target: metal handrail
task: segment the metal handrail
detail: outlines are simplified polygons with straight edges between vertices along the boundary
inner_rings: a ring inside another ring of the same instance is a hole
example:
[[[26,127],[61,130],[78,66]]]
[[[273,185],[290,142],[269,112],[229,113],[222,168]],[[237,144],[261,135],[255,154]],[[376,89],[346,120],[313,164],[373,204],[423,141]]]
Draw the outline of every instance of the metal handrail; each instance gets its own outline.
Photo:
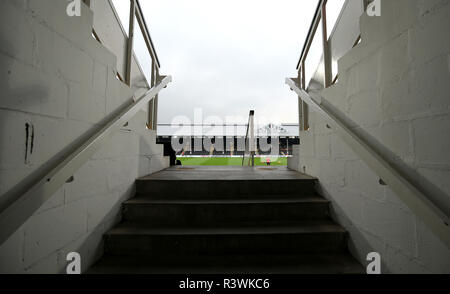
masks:
[[[286,83],[309,106],[311,110],[316,112],[329,122],[329,125],[356,154],[373,170],[420,219],[444,242],[450,247],[450,221],[449,216],[430,201],[429,198],[416,188],[414,184],[407,179],[399,172],[385,159],[361,138],[349,127],[345,124],[346,118],[339,118],[337,114],[327,108],[325,105],[329,105],[323,97],[317,96],[313,97],[303,89],[296,79],[286,79]]]
[[[156,66],[160,69],[161,65],[151,37],[149,31],[144,15],[142,11],[141,5],[139,0],[137,0],[136,3],[136,14],[138,21],[139,22],[146,42],[148,47],[149,47],[149,51],[152,57],[156,62]]]
[[[116,12],[112,0],[108,0],[111,7],[126,37],[125,67],[123,77],[119,72],[117,75],[119,79],[130,87],[133,87],[131,79],[133,59],[135,54],[133,49],[134,41],[135,21],[136,19],[142,34],[143,38],[151,58],[151,76],[149,81],[147,81],[150,89],[156,85],[156,81],[160,79],[160,71],[161,64],[151,37],[149,31],[148,26],[143,13],[140,0],[129,0],[130,4],[128,34],[127,36],[120,18]],[[157,130],[158,100],[158,96],[149,103],[148,110],[148,119],[147,126],[149,130]],[[91,5],[91,0],[82,0],[89,8]],[[101,42],[96,32],[93,29],[93,34],[99,42]],[[145,75],[141,68],[140,69],[145,78]]]
[[[134,32],[134,23],[136,19],[141,31],[152,61],[151,76],[150,87],[154,87],[160,78],[160,74],[159,70],[161,65],[149,32],[148,26],[143,13],[141,5],[139,0],[130,0],[130,11],[129,28],[127,50],[127,61],[125,82],[131,87],[131,76],[133,52]],[[148,109],[148,121],[147,125],[148,129],[155,130],[157,129],[158,101],[158,95],[153,100],[149,102]]]
[[[4,242],[55,193],[74,175],[77,170],[83,166],[92,156],[95,152],[99,150],[112,135],[119,130],[153,98],[172,81],[172,77],[168,76],[160,79],[157,85],[145,93],[137,100],[128,106],[112,119],[101,129],[92,136],[85,142],[34,185],[29,189],[18,199],[0,213],[0,246]]]
[[[323,62],[324,69],[323,72],[323,87],[325,88],[329,87],[337,82],[338,77],[333,75],[331,40],[333,34],[328,38],[327,17],[327,6],[328,0],[319,0],[308,33],[307,37],[304,43],[302,51],[296,68],[298,72],[298,76],[297,79],[302,89],[306,90],[308,87],[306,79],[306,61],[320,23],[322,28]],[[299,97],[299,122],[300,132],[308,130],[309,128],[308,104],[304,103]],[[371,0],[358,0],[362,2],[365,11]],[[335,23],[335,28],[331,28],[333,33],[338,24],[339,20]],[[344,6],[345,8],[350,1],[356,1],[354,0],[347,0]]]
[[[300,70],[301,67],[307,56],[309,52],[310,46],[311,46],[320,21],[323,17],[324,8],[325,8],[327,4],[327,0],[319,0],[308,32],[307,37],[305,40],[301,53],[296,69]],[[364,8],[365,10],[371,1],[372,0],[362,0]],[[327,35],[325,31],[325,42]],[[326,15],[323,21],[326,22]]]
[[[301,55],[298,62],[296,69],[299,70],[302,63],[305,60],[317,29],[322,16],[321,13],[321,8],[323,4],[324,0],[318,0],[318,4],[316,9],[308,32],[307,37],[304,43]]]
[[[115,132],[119,130],[140,110],[147,104],[149,105],[149,121],[150,129],[156,129],[157,121],[156,117],[158,93],[168,85],[173,79],[169,76],[161,76],[159,73],[160,63],[152,42],[145,19],[143,15],[139,0],[130,0],[130,22],[127,49],[127,60],[126,77],[125,81],[131,88],[131,69],[133,54],[134,22],[134,17],[137,17],[141,29],[152,59],[152,79],[150,88],[146,93],[142,95],[134,102],[124,108],[121,112],[111,119],[108,123],[74,151],[30,188],[13,203],[0,212],[0,246],[58,190],[67,180],[71,178],[78,169],[91,158],[91,157]],[[86,6],[90,6],[90,0],[83,0]]]
[[[250,154],[250,159],[247,165],[253,167],[254,165],[254,159],[256,151],[254,131],[254,115],[255,111],[251,109],[249,116],[244,144],[245,144],[243,157],[242,162],[242,166],[246,165],[245,164],[245,159],[247,154],[247,150]]]
[[[127,76],[131,75],[131,61],[133,52],[134,32],[134,27],[135,19],[137,20],[139,27],[141,31],[152,61],[152,72],[151,83],[153,83],[151,86],[154,86],[154,81],[159,75],[159,70],[161,65],[152,40],[149,31],[144,15],[142,11],[141,5],[139,0],[130,0],[130,13],[128,41],[127,69]],[[127,80],[128,85],[131,81]]]

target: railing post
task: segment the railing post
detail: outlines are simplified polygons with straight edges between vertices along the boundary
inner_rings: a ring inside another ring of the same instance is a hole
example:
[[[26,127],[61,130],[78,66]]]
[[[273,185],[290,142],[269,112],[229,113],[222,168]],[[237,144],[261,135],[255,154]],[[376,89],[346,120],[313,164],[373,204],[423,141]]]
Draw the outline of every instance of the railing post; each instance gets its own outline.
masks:
[[[158,95],[156,95],[153,100],[153,130],[157,131],[158,123]],[[155,74],[154,80],[155,86],[158,81],[159,79],[159,70],[157,66],[155,61],[155,67],[154,76]]]
[[[148,129],[153,130],[154,130],[154,105],[155,107],[154,103],[155,99],[151,99],[149,102],[148,113],[148,123],[147,125]],[[151,76],[150,87],[152,88],[155,86],[156,82],[156,76],[155,69],[156,65],[154,60],[152,60]]]
[[[254,164],[254,159],[256,152],[256,146],[254,130],[254,111],[251,111],[250,113],[249,124],[249,146],[250,156],[250,160],[249,165],[250,163],[253,168]]]
[[[299,123],[299,133],[302,133],[300,132],[304,131],[303,129],[303,102],[300,96],[298,96],[298,105]],[[301,72],[301,68],[299,68],[298,75],[298,80],[300,84],[302,79]]]
[[[130,0],[130,10],[129,31],[128,37],[127,52],[127,57],[125,83],[129,86],[131,87],[131,80],[132,62],[133,52],[134,30],[135,19],[136,7],[136,0]]]
[[[322,20],[322,34],[323,46],[324,68],[324,88],[327,88],[331,86],[332,82],[332,68],[331,51],[331,47],[328,40],[327,24],[327,20],[326,9],[327,0],[324,0],[322,4],[321,10]]]
[[[251,110],[249,116],[246,133],[244,140],[244,152],[242,160],[242,166],[246,165],[245,164],[245,159],[248,151],[250,153],[250,157],[249,161],[247,165],[250,166],[254,166],[254,159],[256,152],[257,148],[257,144],[254,132],[254,110]]]
[[[303,101],[302,102],[302,116],[301,114],[302,121],[300,122],[302,126],[301,125],[301,130],[306,132],[309,128],[309,115],[308,104]],[[301,88],[306,91],[306,79],[305,72],[306,74],[305,67],[305,60],[303,60],[301,64],[301,81],[300,79],[301,84]]]

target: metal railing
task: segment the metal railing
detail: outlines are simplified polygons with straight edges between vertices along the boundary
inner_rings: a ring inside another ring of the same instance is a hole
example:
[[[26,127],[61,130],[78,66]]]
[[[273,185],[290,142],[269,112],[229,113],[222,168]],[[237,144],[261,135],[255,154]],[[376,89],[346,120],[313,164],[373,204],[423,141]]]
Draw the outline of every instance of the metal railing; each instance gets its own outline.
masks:
[[[139,0],[129,0],[130,2],[128,31],[128,35],[126,37],[126,47],[124,67],[122,74],[118,73],[118,76],[120,80],[132,88],[132,75],[134,51],[135,33],[136,31],[135,24],[137,24],[140,30],[151,59],[151,67],[149,80],[147,81],[149,88],[153,88],[160,79],[160,69],[161,65],[152,40],[149,31],[142,9],[141,4]],[[149,102],[148,109],[148,117],[147,128],[151,130],[157,130],[158,114],[158,96],[157,96]],[[91,0],[83,0],[87,6],[91,6]],[[121,18],[117,17],[117,22],[122,23],[120,19]],[[111,7],[115,7],[111,0],[110,3]],[[94,36],[97,36],[97,32],[93,31]],[[121,55],[120,53],[116,52],[116,55]],[[100,38],[96,37],[100,43]],[[125,25],[121,24],[122,29]],[[134,60],[138,63],[136,59]]]
[[[246,166],[245,165],[254,167],[255,163],[254,160],[256,152],[257,147],[256,145],[254,117],[254,110],[251,110],[249,116],[244,144],[245,144],[244,152],[242,160],[242,166]]]
[[[135,18],[136,18],[143,36],[152,60],[151,78],[150,85],[152,89],[160,79],[160,63],[153,44],[146,21],[145,20],[139,0],[130,0],[130,14],[129,35],[127,61],[127,67],[126,82],[129,86],[131,82],[131,62],[133,55],[134,28]],[[149,102],[148,113],[148,119],[147,128],[151,130],[157,130],[158,112],[158,94],[156,97]]]
[[[335,131],[339,136],[382,180],[440,239],[450,247],[450,217],[438,207],[409,180],[372,147],[363,140],[346,122],[351,121],[343,113],[339,113],[331,107],[327,107],[330,103],[315,92],[308,93],[305,74],[305,61],[308,55],[314,36],[322,19],[323,64],[324,68],[323,85],[325,89],[337,81],[337,72],[333,80],[332,63],[330,44],[330,39],[327,34],[326,9],[327,0],[320,0],[317,8],[297,66],[298,78],[286,78],[286,84],[298,95],[299,105],[300,131],[308,131],[308,114],[309,110],[316,112],[326,120],[329,127]],[[354,36],[356,40],[341,46],[344,51],[356,46],[361,39],[361,34]],[[360,4],[365,12],[371,0],[363,0]],[[354,4],[356,0],[347,0],[346,4],[350,3]]]
[[[159,63],[144,20],[139,4],[138,0],[131,0],[132,4],[130,10],[133,15],[136,14],[140,23],[146,31],[149,49],[153,60],[153,66],[152,84],[150,89],[112,118],[99,130],[73,152],[67,156],[55,167],[32,186],[26,190],[26,192],[10,205],[0,212],[0,246],[22,225],[74,175],[76,171],[84,165],[106,142],[114,133],[118,131],[143,108],[148,104],[157,99],[158,93],[168,85],[173,79],[169,76],[161,76],[159,73]],[[130,86],[131,61],[132,55],[133,33],[133,26],[130,26],[130,30],[128,46],[128,60],[127,81]],[[154,102],[153,107],[156,113],[157,102]],[[86,5],[90,4],[90,0],[83,0]],[[151,122],[156,125],[156,115]]]
[[[338,76],[333,74],[333,58],[331,42],[333,35],[328,36],[327,17],[327,0],[319,0],[313,19],[296,68],[298,73],[297,81],[301,88],[301,89],[306,90],[308,86],[306,78],[306,61],[318,29],[321,25],[322,31],[321,39],[322,41],[323,77],[323,87],[326,88],[334,84],[337,80]],[[300,131],[305,131],[309,129],[308,104],[302,101],[299,96],[299,123]],[[371,1],[369,0],[347,0],[343,9],[348,6],[349,3],[353,4],[359,1],[362,3],[363,11],[365,10]],[[348,50],[357,45],[361,35],[358,33],[351,42],[351,46]],[[342,14],[341,15],[334,26],[337,26],[341,20]],[[355,15],[358,19],[360,15]],[[335,43],[332,47],[336,47]],[[334,31],[335,28],[330,28]]]

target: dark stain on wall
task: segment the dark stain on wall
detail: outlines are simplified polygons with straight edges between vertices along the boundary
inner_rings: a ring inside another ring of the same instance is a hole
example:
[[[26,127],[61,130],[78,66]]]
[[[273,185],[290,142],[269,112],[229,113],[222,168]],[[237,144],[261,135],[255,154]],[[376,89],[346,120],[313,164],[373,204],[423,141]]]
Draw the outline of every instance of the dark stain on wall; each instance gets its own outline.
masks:
[[[30,162],[30,158],[33,153],[34,147],[34,139],[35,135],[34,134],[34,127],[32,124],[28,123],[27,123],[25,125],[26,136],[25,162],[25,164],[29,164]]]

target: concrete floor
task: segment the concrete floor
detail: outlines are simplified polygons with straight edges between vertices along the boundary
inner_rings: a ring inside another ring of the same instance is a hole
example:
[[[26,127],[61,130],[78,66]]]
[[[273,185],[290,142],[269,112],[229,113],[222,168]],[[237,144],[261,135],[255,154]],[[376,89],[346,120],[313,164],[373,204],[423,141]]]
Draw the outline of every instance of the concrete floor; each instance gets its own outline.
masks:
[[[262,180],[260,179],[269,180],[288,180],[315,179],[311,177],[291,170],[286,167],[247,167],[225,166],[209,166],[187,167],[175,166],[151,175],[141,178],[141,180]]]

